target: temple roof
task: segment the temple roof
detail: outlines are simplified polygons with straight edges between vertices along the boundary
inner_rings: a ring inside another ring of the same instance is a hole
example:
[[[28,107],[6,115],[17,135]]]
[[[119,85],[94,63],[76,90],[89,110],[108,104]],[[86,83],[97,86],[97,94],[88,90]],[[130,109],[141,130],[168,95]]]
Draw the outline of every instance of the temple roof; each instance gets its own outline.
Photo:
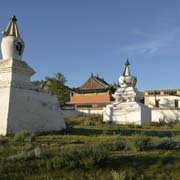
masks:
[[[94,76],[92,73],[91,75],[88,79],[84,84],[77,88],[74,88],[73,90],[78,93],[85,93],[98,92],[96,93],[102,92],[106,92],[110,89],[113,89],[113,87],[109,84],[102,78],[98,77],[100,76]]]
[[[104,79],[99,77],[100,76],[93,76],[93,74],[91,74],[91,75],[88,79],[83,85],[78,88],[83,89],[105,89],[109,87],[109,85]]]
[[[17,25],[16,20],[17,22],[16,16],[15,16],[11,17],[11,18],[7,26],[6,30],[2,32],[3,36],[11,36],[20,37],[20,35]]]

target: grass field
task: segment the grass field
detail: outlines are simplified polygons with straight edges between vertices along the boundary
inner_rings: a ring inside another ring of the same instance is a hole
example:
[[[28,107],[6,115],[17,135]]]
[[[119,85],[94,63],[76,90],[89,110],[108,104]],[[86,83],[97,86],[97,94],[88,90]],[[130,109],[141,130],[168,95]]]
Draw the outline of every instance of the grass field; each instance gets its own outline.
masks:
[[[157,180],[161,179],[168,180],[176,180],[180,179],[180,122],[163,123],[165,122],[149,124],[143,126],[125,125],[102,124],[102,117],[98,116],[84,117],[86,116],[78,116],[76,117],[70,117],[66,118],[67,127],[68,127],[66,131],[46,134],[32,134],[25,132],[18,133],[13,136],[4,137],[0,137],[0,180],[85,180],[125,180],[129,179],[136,180]]]

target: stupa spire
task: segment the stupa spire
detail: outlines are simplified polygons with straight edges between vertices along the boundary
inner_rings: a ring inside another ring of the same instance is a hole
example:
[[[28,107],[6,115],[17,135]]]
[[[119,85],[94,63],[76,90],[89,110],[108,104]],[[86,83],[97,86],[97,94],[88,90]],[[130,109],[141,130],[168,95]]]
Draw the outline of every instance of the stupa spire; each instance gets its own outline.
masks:
[[[128,59],[126,59],[124,72],[123,73],[124,76],[130,76],[131,75],[130,72],[129,66],[130,64]]]
[[[16,22],[17,22],[16,16],[12,16],[7,26],[6,30],[2,32],[3,36],[14,36],[20,38],[20,35],[18,27]]]
[[[16,16],[12,16],[5,30],[5,31],[2,32],[3,36],[1,44],[2,55],[3,59],[13,59],[22,60],[22,57],[25,45],[22,38],[21,39],[19,31],[18,29]]]

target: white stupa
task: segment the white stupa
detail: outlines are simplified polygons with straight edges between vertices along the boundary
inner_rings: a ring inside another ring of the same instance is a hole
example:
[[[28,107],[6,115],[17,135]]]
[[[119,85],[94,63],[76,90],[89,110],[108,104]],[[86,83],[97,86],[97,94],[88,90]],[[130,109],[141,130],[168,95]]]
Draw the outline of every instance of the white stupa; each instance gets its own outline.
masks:
[[[3,58],[0,62],[0,135],[5,135],[15,133],[22,130],[26,130],[32,132],[57,131],[65,128],[65,125],[62,113],[60,107],[59,109],[57,98],[49,94],[44,92],[32,84],[30,80],[31,76],[36,73],[26,62],[22,60],[23,51],[25,46],[23,40],[20,35],[16,22],[17,20],[14,15],[10,20],[10,21],[6,29],[3,33],[2,43],[1,44],[2,56]]]
[[[142,100],[143,94],[136,89],[138,88],[135,88],[137,80],[137,78],[136,77],[131,75],[130,73],[129,64],[128,58],[125,63],[125,68],[123,73],[124,74],[119,77],[119,86],[116,91],[113,95],[115,101],[108,105],[103,109],[103,121],[106,122],[113,122],[119,124],[138,124],[140,125],[146,122],[150,122],[151,120],[151,109],[146,106],[140,102]]]

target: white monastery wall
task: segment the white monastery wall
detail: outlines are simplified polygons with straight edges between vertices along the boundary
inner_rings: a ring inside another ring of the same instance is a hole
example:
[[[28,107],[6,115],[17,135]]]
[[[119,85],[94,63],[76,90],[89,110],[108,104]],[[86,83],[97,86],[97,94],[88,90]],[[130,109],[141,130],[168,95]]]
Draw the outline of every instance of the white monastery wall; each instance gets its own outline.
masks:
[[[83,110],[77,110],[80,112],[85,114],[89,114],[94,115],[92,114],[102,115],[103,114],[103,110],[89,109],[85,109]]]
[[[108,105],[104,108],[103,119],[104,122],[111,122],[118,124],[135,124],[140,125],[151,121],[151,112],[150,108],[147,107],[140,103],[134,102],[125,102],[115,105],[117,104],[112,104]]]
[[[155,100],[159,100],[159,106],[163,108],[164,107],[168,107],[172,108],[170,107],[175,107],[175,100],[179,100],[178,104],[180,108],[180,97],[178,96],[168,95],[170,96],[155,96],[157,97],[153,96],[150,96],[146,97],[145,95],[145,104],[150,107],[152,108],[155,107]]]
[[[159,96],[161,95],[157,95],[155,96],[145,96],[145,103],[148,107],[152,108],[152,122],[158,122],[162,120],[167,121],[171,121],[180,120],[180,98],[179,96],[171,95],[165,95]],[[159,107],[156,107],[155,101],[158,100],[159,100]],[[175,100],[178,100],[178,107],[175,107]]]
[[[10,97],[9,112],[7,133],[9,134],[17,132],[22,130],[26,130],[32,132],[54,131],[59,130],[65,128],[65,124],[63,118],[62,112],[58,106],[58,103],[56,97],[49,95],[51,94],[37,92],[35,91],[16,88],[12,88],[11,90]]]
[[[169,122],[171,121],[180,120],[180,110],[170,109],[152,109],[152,122],[158,122],[162,120]]]

